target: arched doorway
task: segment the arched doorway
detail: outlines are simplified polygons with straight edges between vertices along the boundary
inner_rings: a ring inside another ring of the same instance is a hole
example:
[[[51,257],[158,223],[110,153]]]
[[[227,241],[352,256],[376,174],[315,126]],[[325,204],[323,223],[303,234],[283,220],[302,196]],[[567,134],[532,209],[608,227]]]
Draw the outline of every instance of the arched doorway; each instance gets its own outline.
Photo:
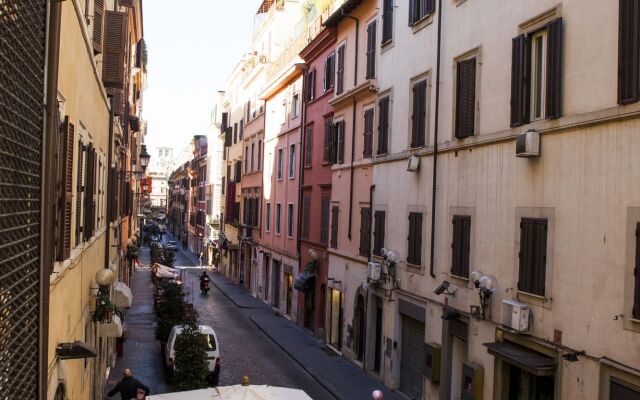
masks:
[[[365,323],[366,319],[365,308],[365,300],[362,293],[358,293],[356,298],[354,314],[353,333],[354,334],[353,341],[353,348],[356,359],[361,362],[364,360],[365,344]]]

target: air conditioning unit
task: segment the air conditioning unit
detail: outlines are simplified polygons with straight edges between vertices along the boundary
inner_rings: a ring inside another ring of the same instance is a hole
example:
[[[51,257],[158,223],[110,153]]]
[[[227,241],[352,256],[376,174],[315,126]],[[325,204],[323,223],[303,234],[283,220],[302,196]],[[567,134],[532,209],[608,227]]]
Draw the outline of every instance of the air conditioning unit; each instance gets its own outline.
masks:
[[[531,315],[530,309],[528,305],[519,302],[515,300],[508,299],[502,301],[502,307],[501,324],[509,328],[519,332],[529,332],[531,327],[530,325]]]
[[[517,136],[516,141],[516,157],[524,157],[526,158],[539,156],[540,141],[538,132],[534,130],[530,130],[526,132]]]
[[[420,165],[420,157],[413,155],[415,156],[411,156],[408,160],[407,171],[414,172],[418,170]]]
[[[367,268],[368,273],[367,275],[370,281],[377,281],[380,279],[381,273],[381,264],[378,262],[368,262],[368,270]]]

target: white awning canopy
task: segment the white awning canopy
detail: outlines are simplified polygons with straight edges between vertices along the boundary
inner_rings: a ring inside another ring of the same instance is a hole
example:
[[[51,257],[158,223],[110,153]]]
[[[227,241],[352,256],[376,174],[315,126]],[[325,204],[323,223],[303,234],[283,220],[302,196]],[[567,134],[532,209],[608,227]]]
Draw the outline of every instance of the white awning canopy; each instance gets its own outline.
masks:
[[[312,400],[303,390],[261,385],[251,385],[247,386],[237,385],[232,386],[204,389],[182,392],[153,395],[146,398],[149,400]]]
[[[121,337],[123,332],[122,324],[120,319],[117,315],[113,315],[111,322],[98,323],[99,336],[104,337]]]
[[[116,282],[114,290],[115,303],[116,307],[121,308],[130,308],[132,304],[132,293],[130,289],[127,285],[122,282]]]

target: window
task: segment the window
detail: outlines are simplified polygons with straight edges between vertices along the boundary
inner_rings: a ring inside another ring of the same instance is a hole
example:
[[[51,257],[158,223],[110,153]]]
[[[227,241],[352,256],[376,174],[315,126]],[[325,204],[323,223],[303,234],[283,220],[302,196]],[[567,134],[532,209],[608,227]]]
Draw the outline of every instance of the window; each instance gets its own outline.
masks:
[[[221,192],[223,194],[225,194],[225,179],[226,179],[223,175],[222,179],[222,183]]]
[[[371,208],[361,208],[360,217],[361,215],[360,228],[360,236],[359,255],[364,257],[368,257],[371,249]]]
[[[469,274],[470,241],[471,216],[454,215],[452,220],[453,228],[452,255],[452,260],[451,273],[456,276],[468,278]]]
[[[297,117],[298,116],[298,112],[299,94],[297,93],[295,94],[294,94],[292,98],[291,109],[291,117],[292,119]]]
[[[312,163],[312,159],[313,153],[312,155],[313,143],[313,126],[307,126],[305,134],[305,143],[304,166],[307,167],[311,167]]]
[[[306,84],[305,99],[306,101],[310,101],[315,99],[315,69],[312,69],[307,73],[306,78]]]
[[[392,40],[393,30],[393,10],[394,6],[393,4],[394,0],[383,0],[383,10],[382,21],[383,25],[382,30],[382,44],[384,45]]]
[[[421,265],[422,241],[422,225],[423,213],[411,212],[409,215],[409,224],[408,247],[407,263],[419,266]]]
[[[373,137],[374,109],[369,109],[364,112],[364,135],[363,157],[366,158],[372,158]]]
[[[235,164],[235,182],[239,183],[241,181],[242,163],[239,159]]]
[[[628,383],[620,381],[614,378],[611,378],[610,383],[609,396],[609,400],[640,400],[640,388],[634,386]]]
[[[270,232],[270,228],[271,210],[271,205],[270,203],[266,203],[265,218],[265,230],[266,232]]]
[[[255,143],[252,143],[251,146],[251,152],[250,165],[250,169],[252,173],[254,170],[254,157]]]
[[[324,122],[324,140],[323,159],[323,163],[332,163],[332,157],[334,145],[334,133],[335,127],[332,118],[326,118]]]
[[[295,144],[291,144],[289,150],[289,173],[288,177],[290,178],[294,178],[295,176],[296,159],[295,158],[296,154],[295,153]]]
[[[389,123],[389,97],[386,97],[379,100],[379,112],[378,139],[378,143],[377,154],[387,154],[388,150]]]
[[[541,29],[531,34],[521,34],[512,40],[511,118],[511,127],[517,127],[538,119],[553,119],[561,116],[561,83],[562,68],[561,64],[562,50],[562,17],[552,21]]]
[[[246,117],[247,123],[249,123],[251,119],[251,100],[248,100],[246,106]]]
[[[239,139],[242,140],[243,136],[244,120],[245,119],[241,119],[239,125]]]
[[[281,204],[277,202],[276,206],[275,225],[275,232],[276,234],[280,234],[281,229]]]
[[[344,162],[344,149],[345,129],[345,125],[344,121],[340,121],[335,123],[335,127],[333,131],[333,137],[334,135],[333,144],[334,144],[333,148],[334,152],[332,155],[332,162],[340,164]]]
[[[547,219],[533,218],[521,218],[520,231],[519,271],[518,290],[545,297],[546,258],[547,238],[547,229],[548,223]]]
[[[83,174],[84,170],[86,147],[83,145],[82,140],[78,140],[78,148],[76,165],[77,167],[76,183],[77,181],[76,192],[76,208],[75,231],[75,246],[79,245],[82,241],[82,233],[83,229],[82,225],[83,217],[83,207],[85,179],[86,178]],[[122,216],[124,209],[124,189],[121,185],[120,190],[120,210]]]
[[[640,320],[640,223],[637,223],[635,233],[636,237],[635,260],[635,266],[634,275],[635,279],[634,292],[634,297],[632,315],[634,319]]]
[[[619,5],[619,13],[620,17],[619,22],[618,61],[618,103],[623,105],[637,102],[640,98],[640,21],[638,17],[636,0],[620,0]]]
[[[238,137],[238,123],[234,123],[233,134],[233,142],[234,144],[237,143]]]
[[[377,24],[375,20],[368,24],[367,29],[367,37],[366,60],[366,72],[365,79],[371,79],[375,78],[375,63],[376,39],[376,34]]]
[[[435,10],[435,0],[410,0],[409,5],[409,26],[413,25],[420,20],[426,16],[432,14]]]
[[[293,204],[289,203],[287,206],[287,237],[292,238],[293,236],[293,227],[294,223],[293,210]]]
[[[332,206],[331,211],[331,246],[332,248],[337,249],[338,237],[338,227],[339,207],[337,206]]]
[[[341,350],[343,330],[343,312],[344,295],[341,291],[331,288],[330,287],[329,316],[329,322],[328,330],[329,344],[339,351]]]
[[[377,210],[374,214],[374,243],[373,254],[375,255],[382,256],[381,250],[385,245],[385,223],[386,215],[385,211]]]
[[[320,236],[320,240],[324,245],[328,244],[329,228],[330,201],[329,195],[323,195],[321,201],[321,217]]]
[[[301,237],[307,239],[309,238],[310,219],[311,209],[311,196],[305,195],[303,199],[303,205],[302,226],[302,230]]]
[[[427,83],[425,79],[414,84],[412,90],[412,112],[411,121],[412,119],[411,144],[412,148],[425,146],[426,128],[426,115],[427,103],[426,99]]]
[[[335,73],[335,53],[330,54],[324,62],[324,82],[323,86],[325,93],[334,87]]]
[[[457,62],[456,104],[456,117],[455,136],[460,139],[473,136],[475,132],[475,105],[476,101],[475,97],[476,75],[476,57]]]
[[[281,147],[279,150],[278,148],[277,169],[277,179],[280,180],[283,178],[283,150]]]
[[[337,60],[336,83],[336,95],[342,94],[344,90],[344,82],[345,60],[345,44],[339,46],[337,52]]]
[[[257,169],[259,172],[262,168],[262,141],[260,140],[258,141],[257,158]]]
[[[246,174],[249,172],[248,165],[249,160],[248,153],[248,146],[245,146],[244,163],[244,174]]]

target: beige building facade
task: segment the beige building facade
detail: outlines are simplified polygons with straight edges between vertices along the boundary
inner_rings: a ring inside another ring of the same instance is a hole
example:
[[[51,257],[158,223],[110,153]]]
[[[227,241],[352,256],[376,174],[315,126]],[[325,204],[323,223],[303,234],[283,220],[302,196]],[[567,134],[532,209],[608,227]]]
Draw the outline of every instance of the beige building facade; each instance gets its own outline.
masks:
[[[380,372],[364,364],[388,386],[414,398],[467,399],[620,399],[640,395],[640,326],[633,308],[638,296],[637,261],[638,188],[635,133],[638,129],[636,100],[624,84],[624,58],[627,2],[564,1],[514,2],[443,1],[439,2],[398,2],[394,7],[386,0],[379,1],[382,43],[378,43],[379,66],[377,112],[383,99],[390,98],[388,119],[375,118],[378,127],[388,121],[389,152],[374,152],[372,211],[383,219],[372,231],[374,260],[382,263],[383,279],[368,281],[368,360],[382,356]],[[378,251],[383,247],[397,254],[395,269],[389,269]],[[375,317],[382,315],[382,340],[375,349]]]

